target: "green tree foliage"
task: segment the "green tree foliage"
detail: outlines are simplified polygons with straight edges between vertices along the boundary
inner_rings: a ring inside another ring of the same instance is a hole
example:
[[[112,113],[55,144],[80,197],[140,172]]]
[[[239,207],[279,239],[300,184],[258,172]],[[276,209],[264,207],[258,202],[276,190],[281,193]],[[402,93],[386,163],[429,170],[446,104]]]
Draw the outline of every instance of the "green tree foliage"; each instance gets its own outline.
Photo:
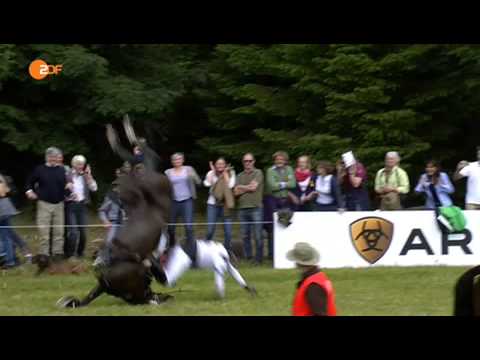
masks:
[[[35,164],[42,159],[45,148],[54,145],[60,147],[66,154],[67,163],[76,152],[85,154],[96,170],[96,174],[107,181],[111,181],[114,167],[120,166],[120,160],[112,155],[105,138],[105,124],[111,122],[119,124],[124,114],[129,114],[140,134],[147,137],[153,144],[162,145],[170,141],[169,131],[180,120],[174,119],[178,102],[192,92],[192,87],[202,85],[202,71],[197,58],[203,56],[204,49],[197,46],[179,45],[121,45],[36,44],[32,45],[0,45],[0,153],[13,155],[2,159],[1,168],[24,180]],[[51,76],[39,81],[32,79],[28,72],[29,63],[38,58],[50,64],[63,64],[63,71],[57,76]],[[180,133],[190,135],[187,118]],[[29,159],[20,166],[15,160],[25,157]]]
[[[0,79],[3,90],[0,94],[0,123],[3,131],[2,140],[23,151],[28,150],[39,153],[44,150],[45,144],[54,143],[68,151],[88,151],[92,144],[87,137],[77,136],[87,130],[98,130],[104,123],[121,119],[124,113],[128,113],[134,118],[148,119],[152,121],[160,120],[171,108],[175,100],[185,92],[185,83],[189,75],[189,63],[181,46],[171,45],[92,45],[88,46],[76,45],[24,45],[18,46],[4,45],[0,50]],[[63,64],[63,71],[60,76],[52,76],[40,81],[33,81],[28,74],[28,65],[34,58],[40,58],[51,64]],[[72,136],[76,141],[72,142]]]
[[[382,166],[385,151],[398,150],[403,158],[403,165],[414,183],[428,157],[438,158],[451,170],[460,159],[471,159],[478,144],[480,99],[480,50],[477,45],[457,44],[388,45],[356,44],[333,44],[167,45],[38,44],[32,45],[0,44],[0,153],[13,155],[2,159],[1,168],[16,168],[23,177],[20,167],[30,167],[39,160],[45,146],[58,145],[69,155],[82,151],[110,180],[114,164],[103,133],[106,122],[119,122],[125,113],[129,113],[141,135],[145,135],[166,161],[173,151],[185,151],[189,162],[199,167],[200,173],[208,171],[208,161],[222,154],[237,164],[243,152],[254,151],[262,166],[270,164],[272,152],[285,148],[293,157],[309,153],[316,159],[336,160],[342,152],[352,149],[369,170],[370,176]],[[28,65],[38,57],[50,64],[63,64],[63,73],[40,81],[33,80],[28,74]],[[16,165],[14,159],[22,159],[22,165]]]
[[[472,149],[478,140],[465,130],[477,129],[479,70],[479,47],[469,45],[370,45],[366,44],[304,45],[279,45],[218,45],[211,69],[216,94],[208,109],[210,125],[215,131],[199,142],[206,150],[238,158],[245,150],[253,150],[267,162],[273,151],[283,148],[295,156],[306,153],[317,159],[337,160],[341,152],[352,149],[370,169],[371,173],[382,167],[384,153],[394,149],[402,154],[404,167],[408,170],[420,171],[424,160],[433,155],[451,166],[460,158],[473,156]],[[455,141],[462,148],[450,152]]]

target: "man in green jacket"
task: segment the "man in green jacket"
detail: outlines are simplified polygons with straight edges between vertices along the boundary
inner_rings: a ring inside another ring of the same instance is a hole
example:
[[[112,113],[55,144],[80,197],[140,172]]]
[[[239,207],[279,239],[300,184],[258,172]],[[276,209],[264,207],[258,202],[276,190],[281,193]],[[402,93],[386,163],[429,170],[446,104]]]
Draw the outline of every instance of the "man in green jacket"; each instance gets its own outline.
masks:
[[[267,169],[265,179],[264,215],[264,221],[269,222],[273,222],[273,213],[283,208],[287,208],[290,207],[288,193],[296,188],[296,182],[293,168],[287,165],[289,158],[287,153],[283,151],[277,151],[272,156],[274,164],[275,165]],[[273,259],[273,224],[272,223],[264,225],[268,236],[268,253],[269,259]]]
[[[375,180],[375,192],[379,195],[381,200],[380,207],[381,210],[402,210],[401,195],[406,195],[410,189],[408,174],[403,169],[399,167],[400,157],[398,153],[393,151],[387,153],[385,157],[385,167],[377,172]]]

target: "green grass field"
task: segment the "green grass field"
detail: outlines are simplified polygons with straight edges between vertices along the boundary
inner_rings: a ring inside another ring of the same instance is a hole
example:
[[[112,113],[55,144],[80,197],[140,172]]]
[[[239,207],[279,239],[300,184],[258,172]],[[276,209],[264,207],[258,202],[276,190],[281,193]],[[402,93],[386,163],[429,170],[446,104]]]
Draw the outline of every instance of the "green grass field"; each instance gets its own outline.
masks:
[[[85,308],[72,310],[59,309],[55,307],[56,301],[63,295],[83,296],[95,285],[95,278],[91,272],[80,275],[43,275],[39,277],[34,276],[35,266],[29,265],[0,273],[0,315],[224,315],[285,316],[290,314],[290,306],[298,276],[297,270],[274,270],[270,264],[260,267],[240,266],[241,271],[248,281],[255,285],[259,293],[258,298],[252,298],[230,278],[227,281],[226,296],[224,300],[216,300],[212,273],[205,270],[190,271],[180,281],[174,294],[176,300],[159,306],[131,306],[116,298],[104,295]],[[456,280],[466,268],[462,267],[434,267],[346,269],[326,270],[334,285],[337,295],[338,315],[451,315],[453,307],[453,288]],[[105,233],[103,229],[94,228],[87,231],[89,240],[87,253],[91,254],[95,247],[93,239],[102,239]],[[35,229],[20,229],[19,232],[35,251],[38,241]],[[35,224],[33,212],[27,212],[13,220],[16,225]],[[218,241],[223,241],[223,231],[218,226],[216,236]],[[237,243],[239,238],[238,226],[234,226],[233,238]],[[154,284],[154,290],[170,292],[172,289],[163,289],[159,284]],[[206,227],[196,228],[197,237],[203,235]],[[197,214],[196,221],[205,221],[205,215]],[[99,223],[92,212],[89,223]],[[185,234],[181,227],[178,233],[179,239]]]
[[[26,265],[20,268],[2,272],[0,279],[0,315],[168,315],[212,316],[216,315],[285,316],[289,314],[294,288],[298,275],[295,270],[276,270],[266,266],[260,267],[240,266],[241,271],[249,281],[255,285],[259,293],[257,298],[252,298],[229,277],[227,281],[226,298],[222,300],[217,299],[214,291],[213,274],[206,270],[195,270],[187,273],[177,286],[174,300],[159,306],[131,306],[116,298],[107,295],[103,295],[86,308],[74,309],[56,309],[55,302],[63,295],[84,296],[95,283],[94,276],[90,273],[79,275],[43,275],[35,278],[33,265]],[[451,315],[453,304],[453,287],[456,280],[465,269],[457,267],[418,267],[414,268],[382,268],[325,270],[332,280],[336,290],[339,315],[352,316],[403,315]],[[172,292],[155,283],[154,290]]]

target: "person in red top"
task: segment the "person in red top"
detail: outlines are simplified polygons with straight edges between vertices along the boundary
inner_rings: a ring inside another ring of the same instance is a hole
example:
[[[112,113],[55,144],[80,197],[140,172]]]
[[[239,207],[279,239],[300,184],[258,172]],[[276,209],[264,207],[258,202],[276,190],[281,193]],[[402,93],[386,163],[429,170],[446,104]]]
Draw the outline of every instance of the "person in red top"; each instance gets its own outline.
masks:
[[[297,285],[297,290],[293,301],[292,316],[336,316],[335,295],[334,290],[331,282],[318,266],[320,256],[316,250],[308,244],[300,242],[296,244],[294,248],[287,253],[287,259],[295,262],[298,269],[303,273],[300,281]]]
[[[358,161],[356,161],[350,166],[347,169],[343,161],[337,161],[337,179],[345,198],[346,207],[348,211],[370,211],[370,204],[367,186],[367,171],[364,165]]]
[[[314,183],[312,181],[313,174],[311,170],[311,162],[309,156],[302,155],[297,160],[297,166],[295,170],[296,187],[291,191],[289,191],[288,195],[291,203],[295,205],[295,211],[312,211],[313,197],[307,197],[307,194],[311,192],[314,187]]]

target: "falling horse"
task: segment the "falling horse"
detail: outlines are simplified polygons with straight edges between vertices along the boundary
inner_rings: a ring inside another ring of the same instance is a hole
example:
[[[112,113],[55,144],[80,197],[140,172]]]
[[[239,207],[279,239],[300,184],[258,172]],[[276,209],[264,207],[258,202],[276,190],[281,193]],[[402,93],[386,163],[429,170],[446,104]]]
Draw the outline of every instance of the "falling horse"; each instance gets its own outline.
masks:
[[[119,196],[126,209],[128,220],[105,249],[103,265],[96,268],[97,285],[82,300],[71,296],[61,298],[56,304],[62,307],[78,307],[85,306],[104,293],[118,297],[131,304],[160,304],[172,296],[153,292],[150,285],[153,278],[162,283],[166,283],[165,275],[159,263],[151,254],[157,249],[162,233],[166,230],[172,195],[171,186],[166,176],[158,173],[150,166],[146,166],[142,163],[137,163],[132,173],[122,177],[119,181]],[[107,131],[107,136],[114,150],[118,149],[117,137],[111,125]],[[133,133],[127,120],[124,124],[128,135]]]

